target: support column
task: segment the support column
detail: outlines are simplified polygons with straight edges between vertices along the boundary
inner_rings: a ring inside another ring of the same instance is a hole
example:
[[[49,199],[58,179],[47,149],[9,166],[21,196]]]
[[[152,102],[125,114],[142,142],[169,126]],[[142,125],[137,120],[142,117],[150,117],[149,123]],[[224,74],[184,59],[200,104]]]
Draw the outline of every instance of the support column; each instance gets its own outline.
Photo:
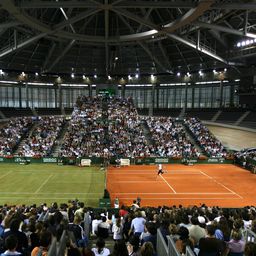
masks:
[[[19,108],[22,108],[22,100],[21,96],[22,92],[21,94],[22,90],[21,91],[22,87],[23,84],[20,84],[19,87]]]
[[[234,107],[234,98],[235,88],[234,90],[235,85],[234,84],[230,86],[230,102],[229,103],[230,107]]]
[[[26,100],[26,108],[29,108],[29,104],[28,95],[28,83],[25,84],[26,98],[25,102]]]
[[[224,107],[222,106],[223,104],[223,82],[221,79],[220,84],[220,99],[219,103],[220,101],[219,108],[220,108]]]
[[[62,106],[62,89],[61,84],[58,85],[59,95],[59,107],[61,110]]]
[[[125,92],[126,86],[124,83],[121,88],[121,98],[124,99],[125,97]]]
[[[192,89],[192,106],[190,107],[194,108],[194,101],[195,89],[193,85],[191,86],[193,86]]]
[[[92,85],[90,84],[88,85],[89,89],[89,97],[92,98]]]
[[[155,92],[155,84],[152,84],[151,95],[151,103],[149,109],[148,115],[151,116],[153,116],[153,111],[155,100],[155,96],[154,98]]]
[[[187,100],[188,96],[187,98],[188,87],[188,83],[186,81],[185,88],[185,99],[184,110],[184,114],[186,112],[187,108],[187,102],[188,98]]]

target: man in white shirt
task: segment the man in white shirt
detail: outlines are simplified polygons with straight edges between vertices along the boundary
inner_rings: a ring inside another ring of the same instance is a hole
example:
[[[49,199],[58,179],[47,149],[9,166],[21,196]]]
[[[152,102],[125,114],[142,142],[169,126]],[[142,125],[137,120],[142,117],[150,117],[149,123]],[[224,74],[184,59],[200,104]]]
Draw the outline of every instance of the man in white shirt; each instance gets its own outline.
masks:
[[[136,211],[135,215],[136,217],[132,220],[130,232],[130,235],[132,231],[136,236],[140,236],[143,231],[144,233],[144,229],[146,221],[142,216],[141,211]]]

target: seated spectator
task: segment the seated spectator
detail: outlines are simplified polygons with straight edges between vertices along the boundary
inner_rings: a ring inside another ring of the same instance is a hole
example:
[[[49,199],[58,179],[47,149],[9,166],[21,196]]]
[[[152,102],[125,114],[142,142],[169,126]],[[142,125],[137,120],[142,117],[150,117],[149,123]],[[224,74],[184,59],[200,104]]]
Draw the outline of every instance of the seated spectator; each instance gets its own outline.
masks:
[[[7,250],[3,253],[0,255],[3,256],[20,255],[23,255],[20,252],[16,251],[16,249],[18,245],[18,240],[15,235],[11,235],[7,237],[5,241],[5,247]]]
[[[79,215],[77,215],[76,217],[75,215],[74,221],[73,223],[69,223],[68,228],[73,234],[75,238],[76,244],[79,247],[87,247],[88,245],[88,238],[84,236],[83,229],[81,225],[81,219]]]
[[[117,240],[115,243],[113,250],[113,252],[109,255],[114,256],[127,256],[129,255],[128,252],[126,245],[124,240]]]
[[[200,227],[199,224],[198,217],[194,216],[192,216],[191,221],[192,225],[188,228],[189,232],[189,236],[193,239],[195,246],[198,245],[200,239],[205,237],[206,236],[206,232],[205,229]]]
[[[251,242],[247,242],[249,243],[246,243],[244,252],[244,256],[256,256],[256,243]]]
[[[28,247],[28,240],[24,232],[19,231],[20,223],[22,222],[18,219],[17,218],[13,218],[10,222],[10,230],[5,232],[3,236],[4,240],[5,240],[11,235],[15,235],[18,240],[17,251],[23,253],[24,253],[27,251]]]
[[[110,250],[107,248],[105,248],[105,242],[103,238],[99,238],[96,243],[96,248],[92,248],[93,253],[94,251],[95,256],[106,256],[110,255]]]
[[[143,237],[143,238],[141,241],[142,246],[145,242],[151,242],[153,246],[155,251],[156,251],[157,235],[157,228],[155,223],[153,222],[147,222],[145,225],[147,230],[149,233],[149,235]]]
[[[212,225],[207,225],[206,228],[207,232],[207,236],[204,238],[202,238],[199,240],[199,244],[198,249],[199,247],[199,252],[198,256],[215,255],[223,255],[226,249],[226,245],[224,241],[218,240],[220,239],[215,238],[215,227]]]
[[[140,251],[141,255],[142,256],[156,256],[156,255],[153,244],[150,242],[145,242],[142,246]]]
[[[47,256],[48,250],[50,246],[52,238],[52,234],[48,231],[42,231],[42,233],[40,235],[40,246],[33,249],[31,253],[31,256],[36,256],[38,255]]]
[[[129,240],[126,245],[127,245],[127,248],[129,256],[140,256],[140,252],[139,243],[140,243],[139,238],[138,236],[132,235],[129,239]]]
[[[231,253],[243,253],[244,251],[245,245],[245,241],[242,240],[242,236],[241,232],[234,231],[233,233],[232,231],[231,240],[227,243],[228,247],[228,251]]]
[[[181,226],[178,231],[179,238],[176,242],[175,244],[177,249],[180,252],[178,253],[185,254],[186,252],[186,248],[187,246],[191,248],[192,252],[194,249],[194,242],[189,236],[189,232],[187,228],[183,226]]]

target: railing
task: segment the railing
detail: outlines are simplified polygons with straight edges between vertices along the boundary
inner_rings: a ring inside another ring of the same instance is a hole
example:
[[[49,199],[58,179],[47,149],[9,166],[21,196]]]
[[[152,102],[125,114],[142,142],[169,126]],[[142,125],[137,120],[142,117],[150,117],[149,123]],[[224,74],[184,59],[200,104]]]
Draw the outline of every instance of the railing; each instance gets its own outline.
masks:
[[[61,256],[65,255],[66,246],[67,238],[66,231],[63,231],[61,238],[59,242],[56,241],[58,240],[54,237],[52,240],[52,242],[47,255],[50,256]]]
[[[256,233],[255,233],[249,229],[245,229],[245,233],[244,234],[246,243],[247,242],[255,242],[256,240]]]
[[[167,236],[168,245],[167,245],[165,240],[159,228],[157,231],[157,255],[160,256],[180,256],[180,254],[176,248],[175,243],[172,237],[171,236]],[[187,254],[187,256],[192,256],[189,254]]]
[[[174,241],[172,237],[170,235],[168,238],[167,236],[168,242],[168,256],[180,256],[180,254],[176,248],[175,242]]]
[[[187,247],[186,245],[186,256],[195,256],[195,254],[188,245]]]
[[[160,256],[181,256],[181,255],[176,248],[176,246],[172,236],[167,236],[168,245],[167,245],[163,236],[159,228],[157,231],[157,255]],[[185,256],[195,256],[194,252],[192,250],[188,245],[186,248],[186,252]],[[253,232],[249,232],[250,236],[252,233],[256,236]],[[254,240],[254,237],[253,238]]]
[[[157,231],[157,255],[160,256],[167,256],[171,254],[168,254],[168,248],[164,238],[159,228]]]

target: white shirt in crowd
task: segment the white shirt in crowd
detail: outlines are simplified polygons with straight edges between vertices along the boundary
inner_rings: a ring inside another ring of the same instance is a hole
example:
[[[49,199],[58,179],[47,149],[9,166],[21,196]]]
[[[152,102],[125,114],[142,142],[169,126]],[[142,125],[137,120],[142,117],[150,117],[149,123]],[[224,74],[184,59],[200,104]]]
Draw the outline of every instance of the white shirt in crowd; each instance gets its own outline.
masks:
[[[95,256],[108,256],[110,254],[110,250],[107,248],[103,248],[103,249],[99,255],[98,250],[98,248],[92,248],[93,253],[94,251]]]

